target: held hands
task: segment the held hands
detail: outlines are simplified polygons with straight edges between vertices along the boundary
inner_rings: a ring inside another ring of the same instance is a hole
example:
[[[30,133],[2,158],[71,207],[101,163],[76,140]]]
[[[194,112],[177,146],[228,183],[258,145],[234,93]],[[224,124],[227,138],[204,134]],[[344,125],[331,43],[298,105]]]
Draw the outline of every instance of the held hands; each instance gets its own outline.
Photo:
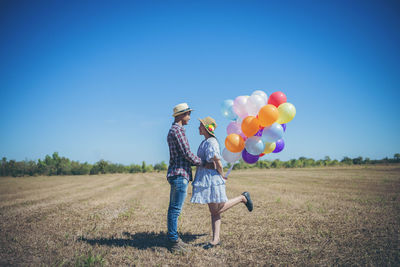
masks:
[[[216,169],[216,165],[214,161],[210,162],[206,162],[204,165],[205,168],[210,169]]]
[[[214,156],[213,161],[215,163],[216,167],[216,169],[218,172],[223,178],[223,179],[227,180],[227,178],[224,173],[222,164],[220,159],[216,156]]]
[[[227,180],[227,177],[224,175],[223,170],[222,164],[220,160],[220,159],[215,156],[212,160],[211,162],[207,162],[203,163],[203,167],[208,169],[212,169],[217,170],[220,175],[221,175],[223,179]]]

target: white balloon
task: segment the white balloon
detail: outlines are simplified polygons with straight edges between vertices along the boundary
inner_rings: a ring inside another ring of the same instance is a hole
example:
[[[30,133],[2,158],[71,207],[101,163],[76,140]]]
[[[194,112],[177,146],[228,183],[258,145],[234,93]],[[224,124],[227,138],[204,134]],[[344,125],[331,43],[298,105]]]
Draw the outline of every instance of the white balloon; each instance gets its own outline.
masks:
[[[246,108],[249,96],[238,96],[234,101],[233,108],[234,112],[241,118],[244,118],[248,116],[248,114]]]
[[[247,113],[251,116],[256,116],[261,108],[265,105],[265,101],[261,95],[253,94],[255,95],[250,96],[247,102],[246,109],[247,107]]]
[[[241,152],[237,153],[234,153],[230,151],[225,148],[224,149],[222,155],[223,159],[227,162],[229,163],[233,163],[237,161],[241,158]]]
[[[257,90],[253,92],[252,95],[257,95],[261,96],[264,100],[264,102],[265,104],[263,105],[267,105],[268,103],[268,97],[266,93],[264,91],[260,90]]]

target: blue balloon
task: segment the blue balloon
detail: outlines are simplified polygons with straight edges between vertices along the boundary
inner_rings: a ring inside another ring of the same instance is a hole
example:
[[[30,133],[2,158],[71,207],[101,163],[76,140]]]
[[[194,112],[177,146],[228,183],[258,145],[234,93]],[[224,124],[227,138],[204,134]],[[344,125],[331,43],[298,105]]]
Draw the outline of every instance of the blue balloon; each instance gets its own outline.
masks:
[[[271,126],[267,127],[264,128],[263,133],[261,137],[264,143],[271,142],[275,142],[280,139],[282,138],[284,132],[283,128],[280,124],[275,122]]]
[[[225,100],[221,105],[221,112],[224,117],[230,120],[235,120],[239,117],[237,115],[233,110],[233,100],[229,99],[227,100]]]
[[[249,154],[255,155],[259,155],[263,152],[265,148],[265,144],[264,143],[261,139],[262,138],[254,136],[249,138],[245,141],[245,148]]]

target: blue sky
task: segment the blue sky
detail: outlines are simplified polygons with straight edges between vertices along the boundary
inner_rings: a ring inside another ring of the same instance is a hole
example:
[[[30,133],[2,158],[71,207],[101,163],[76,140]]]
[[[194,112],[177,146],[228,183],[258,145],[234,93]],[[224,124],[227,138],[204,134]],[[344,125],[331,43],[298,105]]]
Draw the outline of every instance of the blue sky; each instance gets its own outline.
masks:
[[[18,160],[41,158],[56,151],[61,155],[74,160],[93,162],[103,159],[123,164],[168,161],[169,157],[166,135],[172,122],[172,107],[186,101],[194,110],[190,123],[186,128],[192,151],[196,152],[202,138],[198,133],[198,118],[213,116],[218,123],[217,136],[223,148],[228,122],[220,113],[220,106],[223,101],[241,95],[249,95],[256,90],[263,90],[269,95],[275,91],[282,91],[297,108],[297,116],[288,125],[284,138],[286,146],[283,152],[262,158],[286,160],[303,156],[318,159],[327,156],[341,160],[343,156],[381,158],[400,152],[398,107],[400,78],[400,4],[396,1],[7,1],[0,2],[0,95],[1,103],[0,156]]]

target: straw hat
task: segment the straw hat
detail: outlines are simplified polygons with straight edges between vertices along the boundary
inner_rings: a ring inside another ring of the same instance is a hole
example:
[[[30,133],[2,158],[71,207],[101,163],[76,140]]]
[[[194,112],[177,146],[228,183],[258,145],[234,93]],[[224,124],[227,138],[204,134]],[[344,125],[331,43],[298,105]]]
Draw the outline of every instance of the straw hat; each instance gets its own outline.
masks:
[[[173,109],[173,115],[171,116],[175,117],[182,114],[193,110],[191,109],[190,109],[187,103],[183,103],[176,105]]]
[[[215,121],[212,117],[207,117],[203,119],[199,119],[200,121],[203,125],[209,134],[215,137],[215,133],[214,132],[217,126],[216,122]]]

